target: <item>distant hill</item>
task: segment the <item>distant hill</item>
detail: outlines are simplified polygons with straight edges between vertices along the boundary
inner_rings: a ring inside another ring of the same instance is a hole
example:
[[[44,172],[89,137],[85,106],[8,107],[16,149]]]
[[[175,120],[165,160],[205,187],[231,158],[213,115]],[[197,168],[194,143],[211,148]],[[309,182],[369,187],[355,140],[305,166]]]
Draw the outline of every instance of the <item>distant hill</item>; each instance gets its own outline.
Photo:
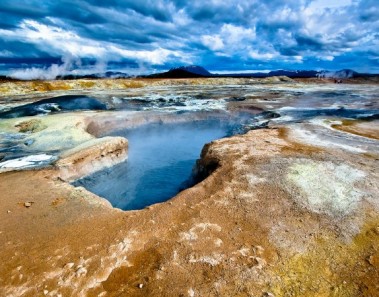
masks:
[[[105,72],[105,73],[103,77],[110,78],[127,78],[132,77],[126,73],[114,71],[109,71]]]
[[[73,75],[73,74],[58,76],[57,79],[69,80],[76,79],[82,79],[86,78],[89,79],[108,78],[116,79],[117,78],[128,78],[132,76],[122,72],[108,71],[104,73],[89,74],[83,75]]]
[[[182,70],[195,74],[203,76],[213,76],[213,74],[209,72],[209,71],[204,68],[200,66],[192,65],[188,66],[183,66],[176,68],[175,68],[172,70],[179,69],[177,70]]]
[[[358,73],[352,70],[348,69],[342,69],[344,70],[334,71],[321,71],[317,73],[317,77],[322,78],[336,78],[340,79],[353,78],[358,76]]]
[[[298,70],[294,71],[288,70],[280,70],[272,71],[268,73],[264,72],[244,73],[233,73],[233,72],[225,74],[214,74],[210,72],[204,68],[200,66],[190,65],[192,66],[184,66],[173,68],[166,72],[154,74],[147,77],[162,78],[183,78],[206,77],[244,77],[263,78],[277,76],[286,76],[292,78],[303,78],[316,77],[318,72],[313,70]]]
[[[170,69],[169,71],[147,75],[141,75],[136,77],[145,78],[192,78],[215,77],[225,77],[248,78],[256,78],[279,77],[279,76],[291,78],[326,78],[342,80],[342,79],[359,78],[364,80],[373,78],[375,79],[379,78],[379,74],[359,73],[350,69],[344,69],[336,71],[332,71],[324,70],[320,71],[312,70],[276,70],[268,72],[234,73],[231,71],[230,73],[222,74],[212,73],[203,67],[195,65],[188,66],[182,66]],[[123,72],[115,71],[106,71],[108,72],[81,75],[75,74],[59,75],[56,79],[70,80],[77,79],[96,79],[109,78],[114,79],[135,77]],[[0,76],[0,82],[4,81],[19,80],[6,76]]]
[[[0,82],[12,81],[16,81],[18,80],[4,75],[0,75]]]
[[[277,76],[286,76],[292,78],[305,78],[316,77],[317,71],[311,70],[297,70],[293,71],[289,70],[274,70],[276,71],[265,72],[243,73],[234,73],[218,75],[218,76],[227,77],[246,77],[259,78],[263,78]]]
[[[175,68],[173,68],[166,72],[154,74],[148,76],[146,77],[157,78],[192,78],[205,77],[209,77],[214,76],[214,75],[201,66],[192,65],[190,66],[183,66]]]
[[[324,70],[320,71],[312,70],[278,70],[267,72],[238,73],[229,72],[231,73],[223,74],[212,73],[200,66],[190,65],[192,66],[184,66],[173,68],[166,72],[158,73],[152,75],[144,76],[150,78],[185,78],[208,77],[229,77],[252,78],[264,78],[278,76],[285,76],[291,78],[332,78],[341,79],[356,78],[360,77],[362,78],[375,77],[379,74],[372,74],[358,73],[350,69],[345,69],[337,71],[330,71]]]

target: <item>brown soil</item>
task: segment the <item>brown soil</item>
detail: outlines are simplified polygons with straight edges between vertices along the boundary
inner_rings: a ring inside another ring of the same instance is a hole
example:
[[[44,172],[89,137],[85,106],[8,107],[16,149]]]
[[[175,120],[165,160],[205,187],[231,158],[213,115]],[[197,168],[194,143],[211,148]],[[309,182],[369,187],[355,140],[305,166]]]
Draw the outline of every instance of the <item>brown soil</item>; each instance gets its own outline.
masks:
[[[361,136],[374,139],[379,140],[379,124],[378,126],[379,121],[367,121],[347,120],[343,120],[341,125],[332,125],[332,128],[342,131]]]
[[[379,292],[378,283],[379,217],[375,208],[365,201],[360,202],[360,211],[338,219],[310,211],[297,202],[297,190],[291,191],[285,178],[287,166],[300,158],[324,161],[337,159],[369,171],[377,169],[363,156],[351,156],[334,151],[311,150],[289,138],[284,129],[255,130],[245,135],[216,141],[204,149],[201,166],[217,168],[207,179],[165,203],[151,206],[144,210],[123,212],[112,208],[106,201],[80,188],[74,188],[60,179],[58,169],[1,173],[0,183],[1,202],[3,211],[0,216],[1,269],[0,289],[3,296],[94,296],[265,296],[269,293],[279,296],[376,296]],[[26,201],[33,202],[29,208],[22,205]],[[373,177],[367,176],[367,182],[374,182]]]
[[[108,201],[80,187],[75,188],[67,182],[125,159],[128,142],[122,138],[96,138],[118,127],[132,127],[151,121],[174,121],[170,116],[145,114],[132,118],[129,113],[108,111],[101,113],[78,113],[41,117],[38,122],[21,119],[2,120],[0,125],[3,130],[17,132],[23,128],[40,148],[55,146],[63,151],[58,162],[49,168],[38,170],[0,172],[0,296],[277,296],[379,296],[379,189],[377,121],[368,122],[348,121],[332,126],[344,133],[310,123],[250,131],[246,134],[214,141],[204,147],[197,168],[207,179],[166,202],[150,206],[141,211],[123,211],[113,208]],[[147,83],[159,85],[266,83],[247,79],[224,79],[142,80],[90,80],[56,82],[59,88],[102,90],[105,86],[110,89],[137,88]],[[36,100],[54,86],[33,82],[1,82],[0,89],[3,93],[2,102],[7,102],[11,93],[21,102],[26,98],[18,95],[41,94],[30,100]],[[249,99],[276,100],[279,95],[269,91],[266,98],[247,98],[246,102],[229,104],[230,109],[257,111],[260,107]],[[296,136],[296,129],[305,130],[315,136],[314,141]],[[359,146],[362,152],[346,149]],[[31,83],[42,90],[31,90]],[[181,120],[188,120],[184,113]],[[207,115],[198,114],[199,119]]]

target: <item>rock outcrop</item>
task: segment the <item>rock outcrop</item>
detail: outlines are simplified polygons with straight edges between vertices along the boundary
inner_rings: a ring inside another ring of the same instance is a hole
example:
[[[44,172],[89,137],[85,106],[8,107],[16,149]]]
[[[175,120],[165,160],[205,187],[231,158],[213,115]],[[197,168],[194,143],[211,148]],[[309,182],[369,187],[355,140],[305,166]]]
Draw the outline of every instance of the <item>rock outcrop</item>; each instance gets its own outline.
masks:
[[[95,172],[114,165],[126,160],[128,143],[126,139],[121,137],[105,137],[102,138],[90,140],[72,149],[66,151],[62,154],[60,159],[55,163],[60,173],[60,178],[67,181],[72,181]]]

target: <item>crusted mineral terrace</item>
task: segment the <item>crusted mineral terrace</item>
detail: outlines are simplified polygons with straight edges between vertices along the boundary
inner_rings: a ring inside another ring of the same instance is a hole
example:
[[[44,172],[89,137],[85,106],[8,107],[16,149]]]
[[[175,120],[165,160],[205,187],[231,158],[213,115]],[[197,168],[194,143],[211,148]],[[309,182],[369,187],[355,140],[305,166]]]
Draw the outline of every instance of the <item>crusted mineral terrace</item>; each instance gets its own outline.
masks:
[[[0,262],[0,296],[353,296],[379,296],[379,158],[378,85],[346,84],[338,85],[295,82],[280,77],[269,81],[238,79],[161,80],[144,81],[122,80],[54,82],[2,83],[2,111],[8,111],[17,106],[60,95],[85,94],[96,98],[107,106],[107,111],[41,111],[44,116],[5,118],[0,120]],[[197,174],[205,179],[164,203],[152,205],[140,211],[123,211],[112,207],[108,201],[80,187],[74,187],[69,182],[125,160],[127,156],[128,143],[125,138],[105,135],[123,127],[134,127],[150,122],[171,122],[200,120],[210,115],[223,117],[242,111],[248,119],[241,133],[206,144],[197,163]],[[66,84],[78,86],[75,92],[67,91]],[[50,85],[49,90],[38,87]]]

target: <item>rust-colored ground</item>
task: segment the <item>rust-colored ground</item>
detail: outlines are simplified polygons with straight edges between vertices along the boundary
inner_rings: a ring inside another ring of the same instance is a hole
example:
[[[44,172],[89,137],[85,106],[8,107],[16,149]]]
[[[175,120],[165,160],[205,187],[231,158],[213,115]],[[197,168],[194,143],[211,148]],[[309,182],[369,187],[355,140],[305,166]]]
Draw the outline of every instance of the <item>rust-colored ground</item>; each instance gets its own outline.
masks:
[[[378,121],[372,122],[374,121],[361,121],[347,120],[343,120],[342,124],[340,125],[332,125],[333,128],[338,130],[343,131],[357,135],[374,139],[379,140],[379,128]]]
[[[65,181],[87,173],[99,166],[109,165],[125,157],[126,141],[120,138],[94,139],[109,129],[125,124],[129,114],[107,112],[100,114],[65,114],[65,130],[76,135],[68,144],[77,148],[67,151],[55,165],[47,169],[4,172],[0,173],[0,296],[265,296],[379,296],[379,183],[377,133],[377,122],[345,122],[331,129],[312,123],[294,123],[285,127],[255,130],[242,135],[215,141],[203,148],[199,169],[208,176],[205,180],[164,203],[154,205],[140,211],[122,211],[114,208],[105,200],[81,188],[75,188]],[[16,128],[17,120],[2,120],[2,128],[14,131],[25,129],[40,140],[52,129],[59,129],[60,116],[40,117],[40,122],[27,122]],[[255,109],[244,102],[241,106],[233,104],[232,109]],[[45,138],[52,142],[59,138],[65,139],[66,135],[57,133],[55,139]],[[316,138],[304,139],[304,131],[311,133]],[[139,123],[145,116],[133,120]]]
[[[54,169],[35,171],[2,173],[0,181],[2,211],[0,215],[1,235],[1,294],[5,296],[122,296],[266,296],[270,293],[276,296],[375,296],[379,293],[378,280],[379,217],[375,206],[367,202],[379,199],[375,195],[359,202],[359,209],[340,217],[314,212],[298,203],[297,190],[289,188],[285,176],[291,163],[305,159],[327,162],[339,161],[369,172],[364,185],[377,181],[377,168],[363,156],[350,156],[333,151],[310,150],[289,139],[284,129],[254,130],[245,135],[216,141],[203,151],[203,166],[216,161],[220,166],[211,176],[193,188],[186,190],[170,201],[139,211],[123,212],[112,208],[108,203],[80,188],[75,188],[59,179],[59,171]],[[32,206],[28,208],[22,204],[32,200]]]

